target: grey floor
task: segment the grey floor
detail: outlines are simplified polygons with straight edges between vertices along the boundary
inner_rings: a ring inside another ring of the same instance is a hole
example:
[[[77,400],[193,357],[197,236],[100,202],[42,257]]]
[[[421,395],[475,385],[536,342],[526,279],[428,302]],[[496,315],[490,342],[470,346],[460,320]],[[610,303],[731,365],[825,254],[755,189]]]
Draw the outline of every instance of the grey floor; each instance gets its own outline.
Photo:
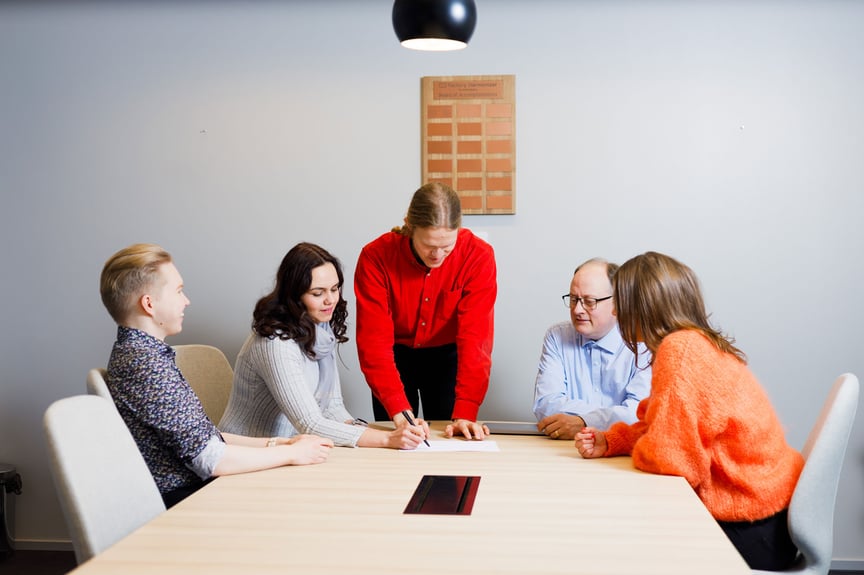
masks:
[[[76,564],[74,554],[70,551],[23,551],[19,550],[5,557],[0,553],[0,574],[5,575],[64,575],[75,568]],[[828,575],[864,575],[864,571],[831,571]]]
[[[70,551],[30,551],[18,550],[7,555],[0,554],[0,574],[5,575],[64,575],[76,567],[74,553]]]

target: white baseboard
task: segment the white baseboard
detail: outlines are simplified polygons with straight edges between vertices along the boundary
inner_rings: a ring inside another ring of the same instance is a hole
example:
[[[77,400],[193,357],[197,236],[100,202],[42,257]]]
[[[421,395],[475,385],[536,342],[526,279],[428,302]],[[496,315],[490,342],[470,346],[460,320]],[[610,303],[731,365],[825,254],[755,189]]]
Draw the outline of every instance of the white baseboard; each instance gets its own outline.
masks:
[[[33,539],[29,540],[19,539],[14,540],[14,549],[19,550],[53,551],[74,551],[70,540],[43,540]]]
[[[842,560],[834,559],[831,563],[831,571],[864,571],[864,560],[850,560],[846,559]]]

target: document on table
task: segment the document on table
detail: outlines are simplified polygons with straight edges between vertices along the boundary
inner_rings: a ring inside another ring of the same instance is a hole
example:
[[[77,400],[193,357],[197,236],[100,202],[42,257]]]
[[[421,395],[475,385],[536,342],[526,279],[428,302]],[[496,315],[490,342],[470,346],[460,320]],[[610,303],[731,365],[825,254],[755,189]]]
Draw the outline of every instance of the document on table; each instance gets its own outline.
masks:
[[[429,447],[422,443],[415,450],[400,450],[408,453],[418,452],[496,452],[500,451],[497,442],[490,440],[477,441],[473,440],[446,439],[444,440],[429,440]]]

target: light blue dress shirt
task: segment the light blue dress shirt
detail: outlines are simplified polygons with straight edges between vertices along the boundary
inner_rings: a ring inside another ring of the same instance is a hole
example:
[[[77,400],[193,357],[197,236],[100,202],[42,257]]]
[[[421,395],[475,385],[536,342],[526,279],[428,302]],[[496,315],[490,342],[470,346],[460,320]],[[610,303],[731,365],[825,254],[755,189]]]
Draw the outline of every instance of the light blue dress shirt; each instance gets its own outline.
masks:
[[[586,339],[568,321],[553,326],[547,329],[535,384],[534,413],[538,420],[556,413],[578,415],[590,426],[604,430],[616,422],[635,423],[638,403],[650,394],[651,370],[648,366],[650,354],[640,343],[638,369],[634,355],[625,345],[617,326],[601,339],[595,341]]]

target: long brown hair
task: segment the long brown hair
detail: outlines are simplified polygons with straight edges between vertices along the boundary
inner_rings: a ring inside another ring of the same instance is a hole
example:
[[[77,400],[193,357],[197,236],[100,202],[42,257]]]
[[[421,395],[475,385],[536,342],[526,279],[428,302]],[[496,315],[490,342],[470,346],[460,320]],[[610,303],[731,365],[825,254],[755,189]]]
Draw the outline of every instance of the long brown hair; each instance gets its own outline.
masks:
[[[405,225],[394,227],[392,231],[408,236],[417,228],[443,228],[454,230],[461,228],[461,202],[457,193],[448,185],[438,182],[431,182],[422,186],[414,193],[405,218]]]
[[[706,337],[721,351],[732,354],[746,364],[746,355],[733,345],[734,339],[722,333],[710,325],[697,277],[689,267],[666,255],[655,252],[646,252],[627,261],[618,269],[613,282],[615,303],[620,332],[628,348],[636,354],[638,341],[643,341],[652,355],[651,364],[663,338],[676,331],[690,329],[698,331]]]
[[[263,337],[295,340],[307,356],[314,357],[315,332],[315,323],[309,316],[301,298],[309,289],[312,281],[312,270],[329,262],[336,268],[340,289],[344,281],[343,272],[339,260],[320,246],[309,243],[298,243],[284,257],[277,272],[274,289],[258,301],[254,309],[252,327],[255,333]],[[347,303],[340,293],[340,300],[336,305],[330,323],[337,342],[342,343],[346,342]]]

